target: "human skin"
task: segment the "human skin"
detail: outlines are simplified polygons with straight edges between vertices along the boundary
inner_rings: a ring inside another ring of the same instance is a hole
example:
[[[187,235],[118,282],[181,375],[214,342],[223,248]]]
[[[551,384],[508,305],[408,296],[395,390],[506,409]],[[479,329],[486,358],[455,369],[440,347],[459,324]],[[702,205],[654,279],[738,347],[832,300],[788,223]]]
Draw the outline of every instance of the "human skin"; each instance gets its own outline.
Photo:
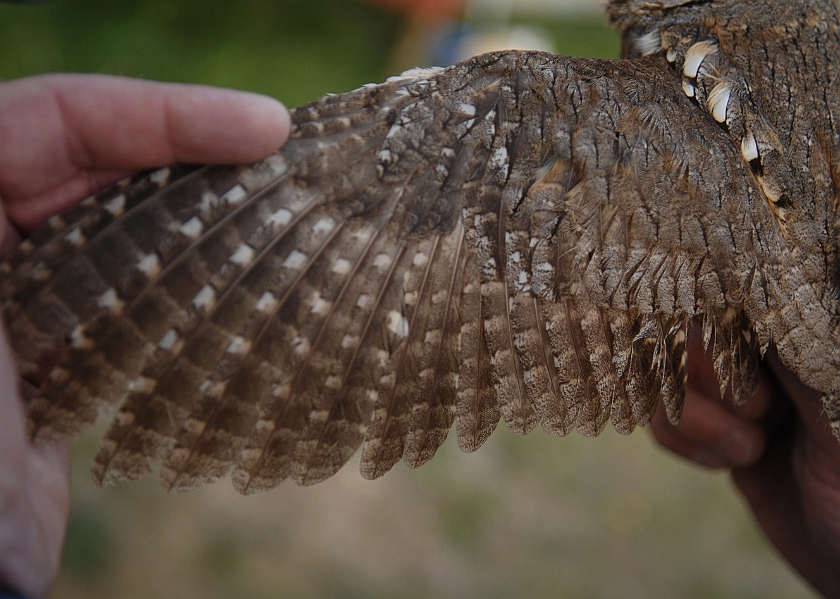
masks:
[[[768,539],[814,588],[827,597],[840,597],[840,444],[831,432],[828,419],[821,409],[820,393],[807,387],[782,365],[772,348],[768,351],[757,392],[740,406],[733,406],[730,392],[721,401],[710,353],[703,352],[701,334],[695,325],[689,337],[689,380],[684,411],[678,426],[670,425],[663,409],[658,409],[651,428],[658,442],[679,455],[704,466],[731,470],[732,481],[745,499]]]
[[[289,136],[290,122],[287,110],[276,100],[255,94],[195,85],[168,84],[116,77],[85,75],[47,75],[0,83],[0,256],[5,255],[51,216],[132,173],[173,163],[247,163],[263,158],[281,146]],[[0,408],[0,582],[34,598],[47,595],[58,570],[69,507],[69,443],[30,444],[25,427],[25,408],[19,394],[13,357],[4,333],[0,331]]]

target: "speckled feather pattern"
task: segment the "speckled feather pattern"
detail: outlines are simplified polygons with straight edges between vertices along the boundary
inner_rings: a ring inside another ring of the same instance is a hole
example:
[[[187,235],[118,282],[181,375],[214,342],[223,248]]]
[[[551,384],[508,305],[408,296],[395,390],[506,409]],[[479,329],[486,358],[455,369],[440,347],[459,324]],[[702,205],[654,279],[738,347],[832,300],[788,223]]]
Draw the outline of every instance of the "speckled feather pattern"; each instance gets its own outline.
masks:
[[[502,419],[519,434],[540,426],[550,433],[598,435],[609,422],[622,434],[649,423],[660,396],[671,421],[678,421],[684,400],[686,345],[692,319],[699,321],[721,385],[738,403],[754,390],[761,357],[771,343],[802,380],[819,390],[836,434],[840,432],[840,338],[838,334],[838,212],[835,183],[840,156],[840,16],[830,0],[726,0],[698,3],[681,0],[611,0],[606,12],[623,37],[623,60],[607,61],[514,51],[482,55],[446,69],[416,69],[377,85],[328,97],[293,111],[293,135],[283,150],[254,165],[235,167],[169,167],[133,178],[54,218],[0,267],[3,310],[25,386],[32,394],[28,422],[34,439],[74,436],[110,407],[116,411],[92,467],[97,482],[138,478],[159,462],[164,487],[181,491],[227,475],[243,494],[272,488],[287,478],[310,485],[334,474],[360,447],[362,475],[378,478],[402,459],[415,468],[430,459],[454,426],[461,449],[476,451]]]

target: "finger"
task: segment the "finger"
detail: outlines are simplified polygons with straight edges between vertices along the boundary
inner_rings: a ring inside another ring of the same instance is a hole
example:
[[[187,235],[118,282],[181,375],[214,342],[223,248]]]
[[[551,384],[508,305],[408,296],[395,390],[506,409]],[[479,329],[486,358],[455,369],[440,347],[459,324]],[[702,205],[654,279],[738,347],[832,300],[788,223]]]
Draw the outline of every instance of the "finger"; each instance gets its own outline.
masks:
[[[0,193],[9,206],[8,213],[11,220],[27,226],[32,206],[12,206],[19,200],[41,196],[41,203],[53,203],[39,207],[39,216],[46,211],[54,212],[67,207],[68,198],[100,182],[126,173],[176,162],[219,163],[244,163],[260,159],[280,147],[288,136],[290,125],[288,113],[281,103],[265,96],[204,86],[161,83],[126,78],[94,75],[48,75],[4,83],[0,88],[0,165]]]
[[[687,387],[685,407],[679,424],[675,426],[669,423],[663,409],[657,410],[650,428],[658,442],[675,453],[704,466],[715,468],[736,468],[751,465],[759,459],[765,448],[765,435],[760,425],[742,418],[732,412],[718,399],[704,393],[693,387]]]

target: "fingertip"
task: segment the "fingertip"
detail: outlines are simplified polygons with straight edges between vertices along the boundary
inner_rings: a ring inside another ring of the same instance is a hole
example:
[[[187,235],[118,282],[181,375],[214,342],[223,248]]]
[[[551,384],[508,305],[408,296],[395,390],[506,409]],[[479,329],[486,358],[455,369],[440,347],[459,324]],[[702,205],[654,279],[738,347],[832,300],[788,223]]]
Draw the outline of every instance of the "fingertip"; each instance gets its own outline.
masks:
[[[256,93],[200,86],[184,86],[182,92],[171,99],[168,107],[171,144],[177,161],[208,163],[247,163],[259,160],[278,150],[288,138],[291,126],[289,111],[276,99]]]
[[[675,426],[668,421],[662,410],[658,410],[650,427],[656,440],[667,449],[698,464],[711,468],[743,468],[754,464],[761,459],[766,447],[766,436],[759,424],[744,419],[729,411],[720,400],[708,396],[693,387],[688,387],[685,407],[680,422]]]
[[[249,147],[244,147],[245,151],[250,151],[251,155],[247,161],[258,160],[277,150],[284,145],[289,136],[291,125],[291,120],[289,112],[285,105],[277,99],[265,95],[248,92],[238,92],[248,98],[246,108],[249,113],[243,116],[244,122],[243,126],[249,129],[254,143]]]

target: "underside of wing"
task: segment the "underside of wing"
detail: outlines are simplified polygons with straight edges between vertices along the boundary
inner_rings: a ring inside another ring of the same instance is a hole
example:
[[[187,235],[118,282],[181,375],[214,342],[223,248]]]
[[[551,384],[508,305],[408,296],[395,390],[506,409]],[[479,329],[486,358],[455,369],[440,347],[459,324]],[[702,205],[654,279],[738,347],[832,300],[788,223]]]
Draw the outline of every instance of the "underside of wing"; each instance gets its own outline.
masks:
[[[363,475],[379,477],[401,459],[416,467],[432,457],[455,422],[460,447],[477,450],[501,419],[520,434],[540,425],[552,434],[598,434],[610,420],[622,433],[649,422],[660,394],[674,421],[682,408],[686,339],[691,319],[702,318],[721,382],[741,397],[752,388],[759,351],[791,325],[781,313],[780,277],[799,276],[747,163],[730,135],[680,90],[681,81],[661,55],[633,61],[599,61],[511,51],[478,57],[448,69],[419,71],[294,110],[292,138],[281,152],[253,166],[161,171],[92,199],[51,224],[4,265],[4,311],[24,376],[41,384],[28,416],[35,438],[73,435],[95,419],[101,408],[118,406],[93,470],[98,481],[139,477],[158,459],[165,487],[179,491],[228,474],[242,493],[269,489],[288,477],[303,485],[318,482],[336,472],[361,445]]]

